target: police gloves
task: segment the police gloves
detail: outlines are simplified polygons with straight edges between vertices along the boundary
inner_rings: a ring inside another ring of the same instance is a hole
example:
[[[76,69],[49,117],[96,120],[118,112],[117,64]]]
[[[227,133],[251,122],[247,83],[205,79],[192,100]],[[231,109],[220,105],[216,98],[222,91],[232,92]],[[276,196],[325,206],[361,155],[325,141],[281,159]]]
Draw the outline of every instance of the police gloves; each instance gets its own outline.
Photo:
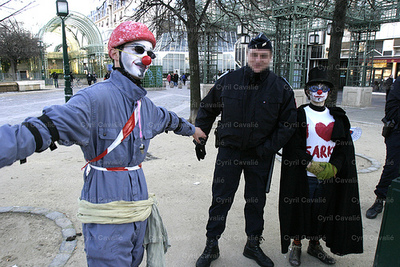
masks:
[[[271,150],[266,148],[266,147],[262,144],[255,148],[257,156],[260,158],[264,160],[267,160],[271,158],[271,156],[275,154],[275,152]]]
[[[206,152],[205,147],[206,141],[207,140],[203,138],[199,138],[200,142],[201,143],[197,143],[194,139],[193,142],[195,145],[195,150],[197,159],[200,161],[200,160],[205,158]]]
[[[316,175],[317,179],[322,180],[326,180],[336,176],[337,172],[337,168],[333,165],[330,163],[326,162],[322,162],[312,161],[310,166],[306,169],[310,172]]]

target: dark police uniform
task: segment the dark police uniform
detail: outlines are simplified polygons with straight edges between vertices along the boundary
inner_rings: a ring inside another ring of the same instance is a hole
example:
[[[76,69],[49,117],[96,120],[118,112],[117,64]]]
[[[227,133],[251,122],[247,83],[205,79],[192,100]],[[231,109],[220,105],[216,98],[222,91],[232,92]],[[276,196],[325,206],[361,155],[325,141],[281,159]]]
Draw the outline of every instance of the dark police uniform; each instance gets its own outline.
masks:
[[[219,149],[216,162],[212,190],[212,204],[209,210],[209,218],[207,226],[207,237],[219,239],[225,228],[226,216],[233,202],[234,196],[239,184],[241,173],[244,172],[245,182],[245,197],[246,203],[245,208],[246,232],[247,236],[257,238],[262,235],[264,222],[263,215],[266,198],[266,188],[270,171],[275,153],[284,146],[294,132],[294,128],[290,127],[296,122],[296,109],[293,91],[286,81],[267,69],[260,73],[254,73],[249,65],[220,77],[206,97],[202,100],[195,124],[199,127],[208,135],[217,116],[221,114],[221,119],[218,124],[216,138]]]
[[[386,147],[386,159],[384,168],[379,182],[376,188],[375,193],[378,198],[385,199],[387,194],[389,185],[391,184],[392,180],[399,176],[400,158],[400,101],[400,77],[398,77],[395,82],[392,90],[390,90],[385,107],[385,118],[388,120],[394,120],[395,124],[394,129],[385,139]]]

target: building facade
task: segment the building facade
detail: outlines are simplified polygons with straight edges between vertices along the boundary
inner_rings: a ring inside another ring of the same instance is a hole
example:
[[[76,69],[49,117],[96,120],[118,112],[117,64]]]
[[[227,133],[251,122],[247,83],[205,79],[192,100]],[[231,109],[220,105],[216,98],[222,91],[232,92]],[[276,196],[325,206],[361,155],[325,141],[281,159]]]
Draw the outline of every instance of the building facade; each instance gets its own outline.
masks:
[[[372,86],[376,83],[380,84],[392,75],[393,78],[400,76],[400,32],[396,29],[400,28],[400,22],[395,22],[393,23],[386,23],[381,25],[379,31],[376,32],[373,41],[373,46],[368,46],[364,40],[361,40],[358,49],[358,53],[368,54],[371,57],[364,63],[370,67],[367,71],[366,75],[370,77],[369,82],[366,86]],[[313,67],[317,65],[327,65],[330,37],[329,32],[325,31],[318,31],[309,33],[308,38],[308,44],[309,66]],[[347,75],[351,75],[348,71],[348,67],[350,56],[350,52],[352,44],[351,33],[346,30],[343,37],[341,55],[341,62],[340,66],[341,74],[341,85],[346,84]]]

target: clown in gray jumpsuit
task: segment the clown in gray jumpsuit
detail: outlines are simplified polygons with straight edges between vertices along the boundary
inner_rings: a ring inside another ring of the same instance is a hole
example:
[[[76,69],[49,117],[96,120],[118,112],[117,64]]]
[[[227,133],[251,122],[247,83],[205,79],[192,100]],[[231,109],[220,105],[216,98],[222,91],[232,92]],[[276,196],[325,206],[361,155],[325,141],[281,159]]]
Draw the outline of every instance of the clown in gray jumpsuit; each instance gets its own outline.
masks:
[[[139,118],[132,132],[126,136],[120,144],[102,158],[87,165],[84,174],[84,184],[80,199],[93,203],[108,203],[121,200],[128,201],[148,200],[148,195],[146,181],[140,163],[144,162],[150,139],[156,135],[165,131],[173,131],[177,134],[187,136],[199,133],[200,129],[196,128],[185,120],[161,107],[155,106],[150,99],[146,97],[146,91],[136,81],[142,79],[155,54],[151,51],[155,45],[155,38],[145,25],[135,22],[124,22],[114,30],[109,40],[108,48],[110,57],[114,60],[114,70],[108,80],[79,91],[65,105],[56,105],[44,108],[42,117],[36,118],[28,118],[20,125],[4,125],[0,127],[0,168],[9,165],[18,160],[22,160],[35,152],[39,152],[53,146],[55,141],[66,146],[76,144],[80,146],[87,161],[93,160],[109,148],[136,109]],[[128,223],[114,224],[83,223],[83,230],[88,266],[138,266],[142,260],[144,251],[143,242],[146,229],[146,221]],[[119,171],[112,170],[119,167]]]

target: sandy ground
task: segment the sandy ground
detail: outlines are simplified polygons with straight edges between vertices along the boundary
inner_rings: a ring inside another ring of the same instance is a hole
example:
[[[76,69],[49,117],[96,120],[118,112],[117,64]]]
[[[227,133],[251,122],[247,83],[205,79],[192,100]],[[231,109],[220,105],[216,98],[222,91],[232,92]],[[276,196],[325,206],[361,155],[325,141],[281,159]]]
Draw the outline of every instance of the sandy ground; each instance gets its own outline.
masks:
[[[155,193],[158,199],[160,211],[169,234],[171,246],[166,256],[167,266],[179,267],[194,266],[205,245],[205,228],[208,210],[211,200],[211,188],[214,165],[217,150],[213,146],[212,135],[208,143],[206,159],[200,162],[196,160],[192,138],[177,136],[170,133],[158,136],[152,140],[149,152],[155,159],[145,162],[143,166],[147,179],[149,192]],[[83,182],[81,168],[84,164],[83,157],[78,146],[68,147],[59,146],[57,150],[32,155],[26,164],[21,165],[17,162],[0,170],[0,206],[29,206],[40,207],[64,213],[73,223],[77,232],[81,232],[81,223],[76,219],[77,202]],[[0,219],[0,266],[47,266],[57,252],[58,247],[62,240],[57,228],[52,221],[46,219],[28,218],[12,214],[1,214]],[[365,212],[375,199],[373,191],[382,171],[382,167],[377,171],[359,175],[360,193],[364,232],[364,254],[337,257],[337,266],[372,266],[381,223],[381,214],[374,220],[365,219]],[[255,262],[244,257],[242,253],[245,242],[243,207],[243,179],[228,217],[227,227],[220,241],[221,257],[210,266],[258,266]],[[265,226],[264,235],[265,241],[261,246],[265,253],[270,256],[277,266],[289,266],[286,255],[280,253],[280,242],[278,212],[278,198],[280,167],[280,162],[276,160],[271,190],[267,197],[267,204],[265,210]],[[385,148],[383,139],[380,135],[381,125],[355,123],[351,125],[363,128],[363,135],[355,144],[357,153],[376,159],[382,164],[385,158]],[[86,266],[83,237],[78,237],[77,247],[66,266]],[[302,266],[321,266],[318,260],[310,257],[303,249]],[[368,167],[368,162],[358,158],[358,168]]]

